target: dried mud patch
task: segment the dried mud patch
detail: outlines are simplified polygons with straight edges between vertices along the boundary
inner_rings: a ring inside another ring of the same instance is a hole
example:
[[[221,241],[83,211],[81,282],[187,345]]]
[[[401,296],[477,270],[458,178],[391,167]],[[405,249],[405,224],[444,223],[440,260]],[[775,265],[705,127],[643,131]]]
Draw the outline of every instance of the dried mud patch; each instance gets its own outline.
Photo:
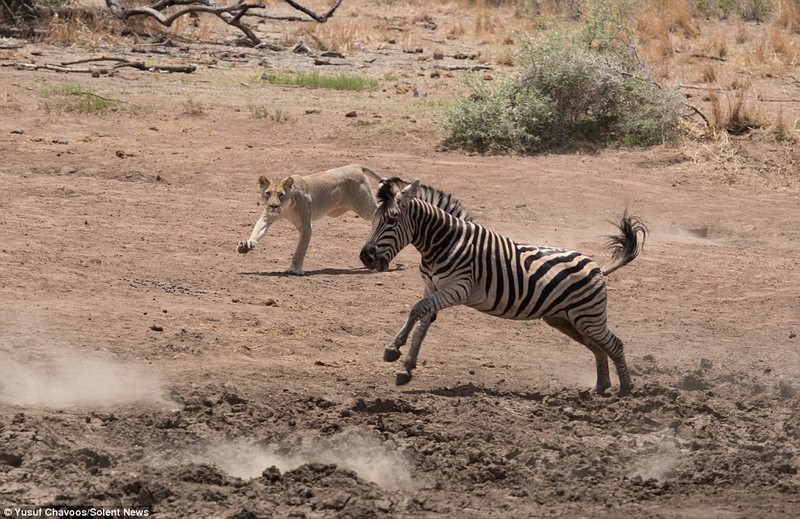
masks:
[[[141,506],[169,516],[223,514],[227,517],[345,516],[352,517],[408,517],[468,510],[467,516],[499,517],[510,512],[544,514],[649,505],[696,496],[718,496],[721,505],[733,491],[769,496],[758,509],[765,514],[779,516],[796,504],[800,450],[800,400],[790,383],[765,374],[747,376],[706,367],[693,375],[705,382],[704,390],[675,388],[675,378],[650,369],[649,380],[627,398],[599,397],[587,391],[520,392],[494,389],[475,384],[377,396],[362,395],[335,400],[284,390],[265,398],[232,386],[177,387],[171,392],[180,409],[98,412],[67,409],[54,415],[37,411],[20,412],[0,423],[0,462],[7,466],[0,479],[9,499],[23,506],[52,505]],[[486,504],[504,496],[507,508]]]

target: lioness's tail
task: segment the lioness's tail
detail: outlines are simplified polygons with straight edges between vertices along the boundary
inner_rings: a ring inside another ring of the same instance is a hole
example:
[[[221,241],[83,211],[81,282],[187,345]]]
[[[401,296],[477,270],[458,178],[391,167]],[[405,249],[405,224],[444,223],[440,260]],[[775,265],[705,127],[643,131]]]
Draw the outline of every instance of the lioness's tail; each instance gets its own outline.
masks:
[[[612,262],[602,268],[604,275],[607,275],[624,266],[634,260],[642,249],[646,240],[649,231],[640,218],[634,215],[629,216],[626,211],[618,225],[621,234],[615,236],[611,235],[608,237],[607,247],[611,250]]]
[[[379,182],[386,180],[386,178],[380,175],[370,168],[366,166],[362,165],[359,165],[362,170],[362,172],[371,176],[371,177]]]

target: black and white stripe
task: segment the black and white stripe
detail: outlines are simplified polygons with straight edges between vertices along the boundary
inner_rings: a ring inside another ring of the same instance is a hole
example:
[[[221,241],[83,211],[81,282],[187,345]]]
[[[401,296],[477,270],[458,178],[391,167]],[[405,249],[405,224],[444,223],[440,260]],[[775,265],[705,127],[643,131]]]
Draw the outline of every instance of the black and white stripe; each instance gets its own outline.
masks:
[[[588,347],[595,355],[597,371],[596,391],[602,395],[611,386],[607,357],[614,362],[620,382],[620,395],[629,393],[633,385],[625,360],[622,341],[607,328],[605,276],[633,260],[639,253],[647,234],[646,226],[635,216],[624,215],[619,225],[620,234],[609,238],[613,261],[603,269],[590,258],[576,251],[519,244],[476,223],[458,218],[416,197],[420,185],[417,179],[398,193],[382,182],[377,193],[378,204],[372,232],[361,252],[361,260],[368,268],[384,271],[395,256],[410,243],[421,253],[420,269],[425,285],[425,296],[413,306],[406,324],[386,348],[383,359],[393,361],[400,357],[399,348],[405,344],[412,330],[416,326],[404,367],[397,375],[398,385],[410,381],[421,343],[431,322],[442,309],[462,304],[495,316],[512,319],[542,319],[555,328]]]

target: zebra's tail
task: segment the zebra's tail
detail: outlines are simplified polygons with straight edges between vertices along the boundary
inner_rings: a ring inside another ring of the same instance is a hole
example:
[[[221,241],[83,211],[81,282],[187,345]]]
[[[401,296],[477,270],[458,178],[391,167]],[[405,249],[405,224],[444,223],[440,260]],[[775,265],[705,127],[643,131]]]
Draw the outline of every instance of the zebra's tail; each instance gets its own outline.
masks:
[[[604,275],[608,275],[618,269],[626,265],[635,259],[642,249],[646,240],[649,231],[646,226],[640,218],[634,215],[628,215],[626,211],[618,225],[620,231],[620,235],[612,235],[608,236],[607,247],[611,252],[612,258],[612,262],[602,268]]]

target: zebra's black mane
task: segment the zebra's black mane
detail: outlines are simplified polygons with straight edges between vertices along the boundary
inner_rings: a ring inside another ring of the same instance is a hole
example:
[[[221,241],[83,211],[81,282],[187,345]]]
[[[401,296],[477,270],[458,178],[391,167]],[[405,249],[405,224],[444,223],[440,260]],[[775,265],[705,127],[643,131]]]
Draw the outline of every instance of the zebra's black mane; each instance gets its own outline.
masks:
[[[458,199],[451,195],[431,186],[420,184],[417,193],[417,198],[433,205],[457,218],[467,221],[473,221],[472,217],[466,210]],[[396,177],[392,178],[382,180],[379,185],[376,197],[380,210],[385,210],[394,204],[395,195],[411,183]]]

